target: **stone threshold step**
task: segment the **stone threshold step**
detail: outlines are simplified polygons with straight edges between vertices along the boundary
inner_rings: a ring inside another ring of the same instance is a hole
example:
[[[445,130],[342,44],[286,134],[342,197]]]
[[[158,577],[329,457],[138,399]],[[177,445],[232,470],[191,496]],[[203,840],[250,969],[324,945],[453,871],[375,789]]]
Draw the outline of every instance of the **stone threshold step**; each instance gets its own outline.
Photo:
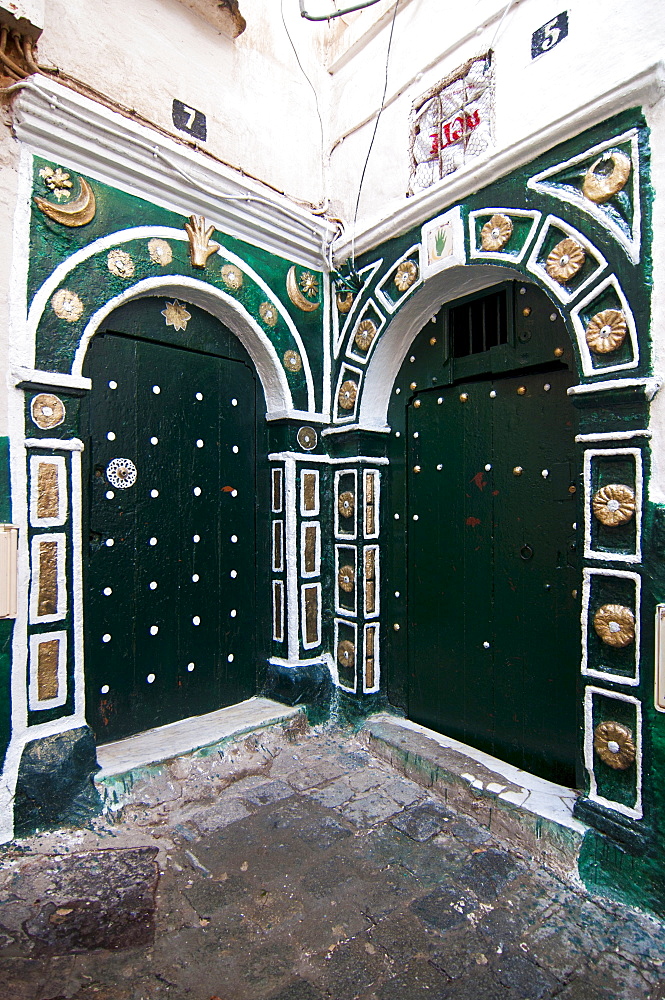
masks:
[[[518,848],[556,868],[567,873],[574,869],[582,841],[588,828],[574,817],[572,811],[577,795],[576,791],[538,777],[451,738],[437,733],[411,721],[386,713],[377,713],[366,720],[358,734],[372,752],[413,780],[442,794],[456,810],[471,816],[498,836],[510,841]]]
[[[106,778],[119,776],[135,769],[159,763],[179,755],[189,753],[220,742],[273,724],[287,721],[303,711],[301,707],[290,707],[262,697],[254,697],[243,702],[200,716],[193,717],[150,730],[120,741],[99,746],[96,752],[101,769],[95,776],[95,782],[103,782]]]

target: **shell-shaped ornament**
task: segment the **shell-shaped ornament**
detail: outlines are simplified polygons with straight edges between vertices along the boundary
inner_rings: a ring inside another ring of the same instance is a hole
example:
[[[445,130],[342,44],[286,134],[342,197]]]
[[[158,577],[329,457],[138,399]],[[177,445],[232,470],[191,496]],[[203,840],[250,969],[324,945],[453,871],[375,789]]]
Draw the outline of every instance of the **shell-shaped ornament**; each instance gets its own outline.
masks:
[[[575,239],[565,238],[558,243],[550,252],[546,260],[546,269],[549,276],[559,284],[564,285],[578,273],[584,264],[586,257],[584,249]]]
[[[357,383],[352,380],[346,380],[341,384],[338,396],[339,406],[345,410],[352,410],[355,405],[358,389]]]
[[[622,311],[613,309],[608,309],[595,314],[587,325],[585,333],[587,343],[591,351],[597,354],[603,354],[610,353],[620,348],[624,341],[627,331],[626,317]]]
[[[636,500],[634,491],[628,486],[621,484],[608,484],[597,491],[593,497],[592,507],[595,517],[603,524],[610,527],[614,527],[629,522],[634,515],[636,507]]]
[[[636,748],[632,731],[628,727],[613,721],[609,721],[598,724],[594,731],[594,750],[603,762],[615,770],[626,770],[632,765],[636,757]]]
[[[401,262],[398,266],[395,273],[393,281],[398,290],[403,293],[414,284],[418,277],[418,268],[415,262],[411,260],[407,260]]]
[[[482,227],[480,235],[482,249],[489,252],[496,252],[502,250],[504,246],[508,243],[513,231],[513,224],[509,217],[501,214],[498,214],[491,217],[489,221]]]
[[[635,620],[634,615],[630,608],[614,604],[608,604],[600,607],[596,612],[593,618],[594,629],[603,642],[615,648],[622,648],[634,642],[635,636]]]
[[[376,334],[377,329],[375,323],[369,319],[365,319],[360,322],[356,331],[354,338],[355,343],[359,350],[363,352],[367,352]]]
[[[355,499],[354,494],[350,491],[344,491],[339,495],[338,502],[338,509],[341,516],[345,518],[350,518],[354,515],[355,509]]]
[[[622,190],[627,182],[631,172],[632,163],[629,156],[619,150],[613,150],[598,157],[586,172],[582,187],[582,192],[585,197],[596,204],[602,204],[608,201]]]

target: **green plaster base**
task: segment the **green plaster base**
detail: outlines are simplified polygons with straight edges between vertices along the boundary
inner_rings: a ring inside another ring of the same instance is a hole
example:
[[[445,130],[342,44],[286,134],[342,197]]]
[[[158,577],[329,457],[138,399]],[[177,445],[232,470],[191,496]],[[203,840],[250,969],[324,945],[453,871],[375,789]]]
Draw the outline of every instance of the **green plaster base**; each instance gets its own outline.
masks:
[[[64,825],[79,826],[101,811],[101,801],[93,783],[93,776],[99,768],[96,759],[96,748],[91,729],[82,727],[70,731],[30,742],[24,748],[20,764],[14,804],[15,832],[20,836]]]
[[[665,881],[663,877],[663,858],[652,854],[635,854],[599,832],[591,829],[585,836],[580,852],[578,863],[579,874],[586,888],[593,893],[652,912],[661,917],[665,916]]]

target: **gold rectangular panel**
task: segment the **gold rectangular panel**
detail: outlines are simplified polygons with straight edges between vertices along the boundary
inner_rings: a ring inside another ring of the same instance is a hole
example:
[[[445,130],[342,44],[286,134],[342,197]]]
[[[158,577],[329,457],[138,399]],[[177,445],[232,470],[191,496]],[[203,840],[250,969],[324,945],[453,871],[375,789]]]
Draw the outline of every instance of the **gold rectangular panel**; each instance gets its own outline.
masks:
[[[365,686],[367,689],[373,687],[375,683],[375,671],[374,667],[375,653],[375,639],[376,627],[368,627],[365,632]]]
[[[366,580],[375,580],[375,556],[376,552],[375,548],[367,548],[365,551],[365,568],[364,573]]]
[[[37,515],[38,519],[58,518],[60,513],[60,504],[58,474],[58,466],[52,463],[40,462],[38,466],[37,481]]]
[[[58,580],[57,567],[58,546],[56,541],[41,541],[39,545],[38,594],[37,611],[39,616],[54,615],[58,612]]]
[[[280,573],[283,569],[283,521],[273,521],[273,570]]]
[[[305,587],[305,638],[307,645],[319,643],[318,617],[318,586]]]
[[[375,580],[365,580],[365,600],[366,614],[374,614],[376,607],[376,595]]]
[[[272,512],[279,513],[282,509],[282,469],[272,469]]]
[[[370,537],[376,533],[375,518],[375,508],[373,504],[367,504],[365,508],[365,534]]]
[[[314,524],[306,524],[304,531],[304,559],[303,564],[304,572],[308,574],[312,574],[316,572],[316,561],[317,537],[318,527]]]
[[[283,585],[281,581],[273,581],[273,636],[274,640],[279,642],[283,641],[283,620],[284,616],[283,601]]]
[[[375,477],[374,473],[370,472],[365,474],[365,500],[367,505],[374,505],[375,499]]]
[[[304,512],[316,512],[318,508],[317,497],[317,477],[315,473],[302,472],[302,507]]]
[[[59,655],[59,639],[54,639],[40,642],[38,648],[37,673],[37,688],[39,701],[47,701],[57,698],[59,693],[58,675]]]

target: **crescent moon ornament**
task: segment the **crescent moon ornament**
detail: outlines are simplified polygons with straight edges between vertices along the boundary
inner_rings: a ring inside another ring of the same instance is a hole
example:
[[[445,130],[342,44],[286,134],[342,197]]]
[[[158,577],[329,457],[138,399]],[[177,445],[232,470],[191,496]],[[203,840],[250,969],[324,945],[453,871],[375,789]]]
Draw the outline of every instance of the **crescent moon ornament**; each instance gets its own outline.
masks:
[[[300,290],[296,277],[295,265],[288,270],[286,281],[286,287],[288,296],[291,302],[297,307],[303,311],[308,312],[312,312],[319,308],[319,301],[310,301]]]
[[[80,191],[77,199],[65,204],[57,205],[39,196],[35,196],[34,200],[41,212],[53,220],[67,227],[79,227],[87,224],[93,220],[96,212],[96,201],[94,193],[90,185],[84,178],[79,177]]]
[[[587,171],[583,180],[582,193],[588,199],[597,204],[604,204],[621,191],[627,182],[631,171],[632,165],[630,158],[620,150],[613,150],[608,154],[604,154],[597,158]],[[601,165],[611,164],[611,169],[603,173],[597,173],[597,168]]]

